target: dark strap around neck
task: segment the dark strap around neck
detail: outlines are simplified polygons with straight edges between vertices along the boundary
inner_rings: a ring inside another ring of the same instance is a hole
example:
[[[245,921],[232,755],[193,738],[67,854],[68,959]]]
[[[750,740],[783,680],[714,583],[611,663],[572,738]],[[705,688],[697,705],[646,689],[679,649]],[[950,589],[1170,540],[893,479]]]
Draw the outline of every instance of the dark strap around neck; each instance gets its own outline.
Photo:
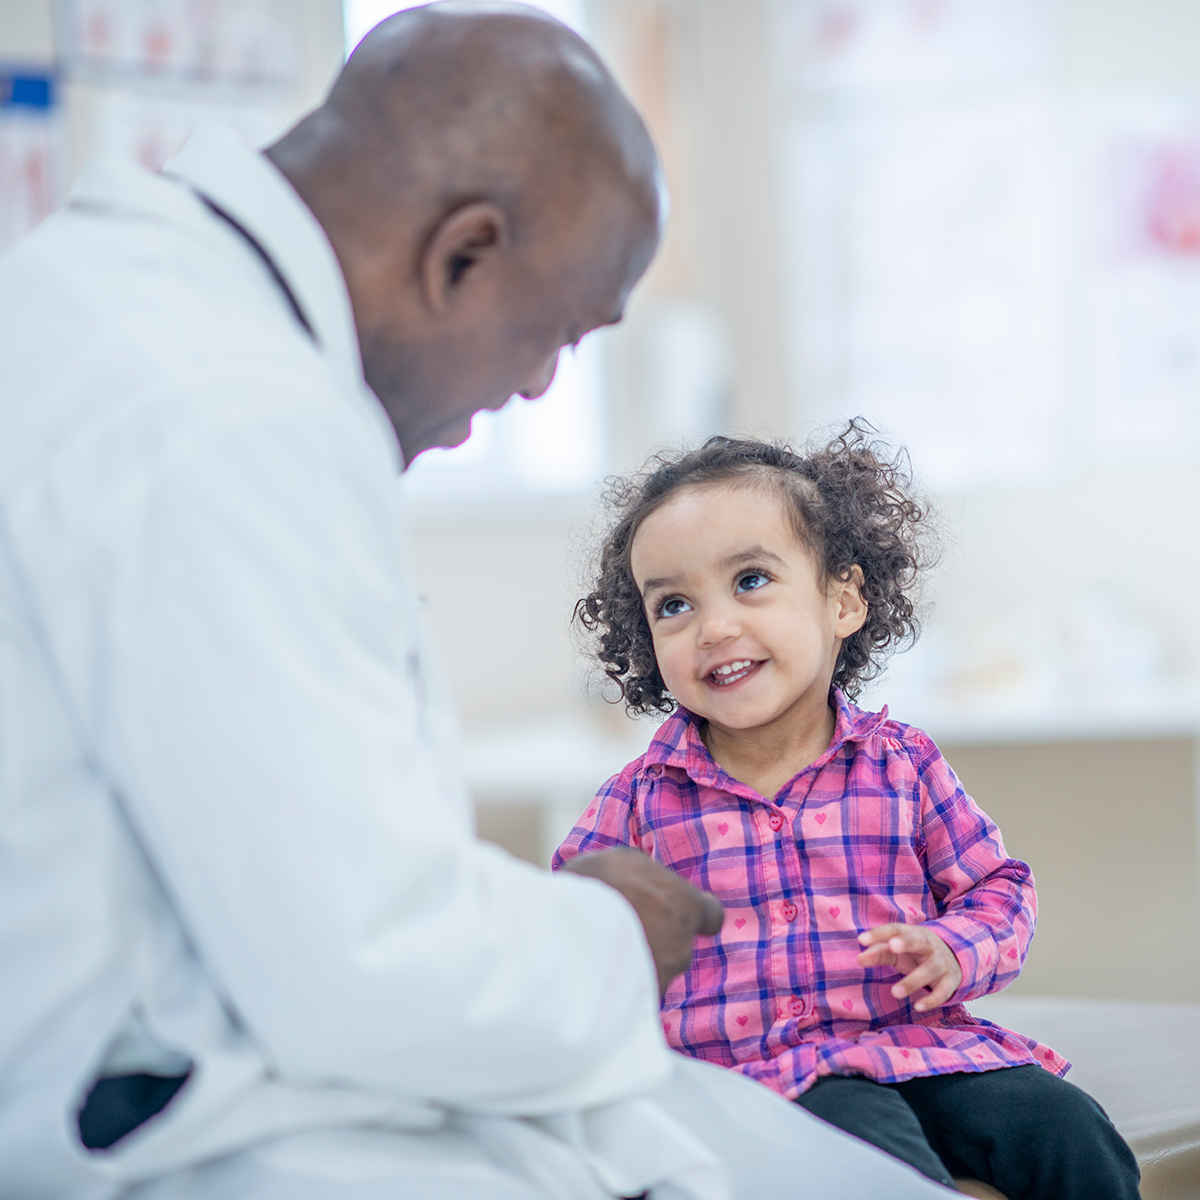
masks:
[[[243,238],[260,259],[284,296],[295,318],[315,344],[320,345],[318,337],[291,287],[268,252],[257,238],[229,212],[202,192],[195,190],[196,196],[214,215],[226,223]]]

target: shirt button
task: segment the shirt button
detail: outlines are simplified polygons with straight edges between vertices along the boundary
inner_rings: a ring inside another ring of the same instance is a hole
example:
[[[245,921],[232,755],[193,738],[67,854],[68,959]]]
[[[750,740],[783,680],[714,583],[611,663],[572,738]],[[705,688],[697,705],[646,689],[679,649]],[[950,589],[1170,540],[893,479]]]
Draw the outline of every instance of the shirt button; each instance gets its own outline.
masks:
[[[793,922],[798,914],[798,909],[796,905],[789,901],[785,901],[780,907],[780,914],[785,922]]]
[[[769,823],[772,830],[778,832],[783,828],[784,823],[784,819],[782,815],[778,813],[772,813],[769,818]]]
[[[786,1001],[785,1008],[787,1014],[793,1017],[799,1017],[804,1015],[806,1007],[805,1001],[800,996],[792,996]]]

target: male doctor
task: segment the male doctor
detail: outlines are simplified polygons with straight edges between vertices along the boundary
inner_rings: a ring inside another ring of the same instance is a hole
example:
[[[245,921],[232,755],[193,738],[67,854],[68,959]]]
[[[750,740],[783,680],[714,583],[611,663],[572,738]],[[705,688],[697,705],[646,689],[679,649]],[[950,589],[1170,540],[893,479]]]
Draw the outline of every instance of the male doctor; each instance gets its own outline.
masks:
[[[659,991],[688,961],[693,937],[719,929],[720,906],[636,852],[597,856],[555,878],[474,840],[452,720],[413,594],[397,505],[397,474],[425,448],[461,442],[474,412],[547,389],[560,348],[617,319],[655,251],[663,217],[659,166],[643,125],[592,52],[567,29],[524,7],[438,5],[396,16],[367,37],[321,107],[261,156],[215,125],[201,129],[160,175],[104,161],[86,170],[66,208],[0,261],[0,1197],[156,1200],[591,1200],[648,1193],[659,1200],[921,1198],[935,1185],[736,1075],[669,1054],[656,1016]]]

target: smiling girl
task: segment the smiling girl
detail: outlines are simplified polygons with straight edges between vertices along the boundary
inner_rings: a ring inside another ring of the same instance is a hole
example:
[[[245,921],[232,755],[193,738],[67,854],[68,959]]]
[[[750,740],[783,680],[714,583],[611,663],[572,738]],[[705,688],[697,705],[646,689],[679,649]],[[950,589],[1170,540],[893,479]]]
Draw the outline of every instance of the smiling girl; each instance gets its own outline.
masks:
[[[580,854],[622,845],[638,847],[725,903],[722,933],[698,942],[693,966],[665,992],[662,1021],[668,1040],[679,1051],[740,1071],[950,1187],[954,1175],[974,1176],[1017,1198],[1132,1200],[1138,1195],[1134,1157],[1094,1100],[1062,1079],[1070,1065],[1047,1046],[970,1015],[963,1003],[1004,987],[1020,972],[1035,927],[1036,897],[1029,867],[1007,856],[998,829],[969,798],[927,734],[851,702],[891,650],[916,635],[912,590],[922,565],[926,512],[913,497],[903,464],[854,423],[830,445],[804,453],[766,442],[713,438],[699,450],[655,460],[648,471],[614,488],[615,519],[601,551],[598,580],[576,611],[631,713],[670,713],[646,752],[602,788],[556,855],[556,866]]]

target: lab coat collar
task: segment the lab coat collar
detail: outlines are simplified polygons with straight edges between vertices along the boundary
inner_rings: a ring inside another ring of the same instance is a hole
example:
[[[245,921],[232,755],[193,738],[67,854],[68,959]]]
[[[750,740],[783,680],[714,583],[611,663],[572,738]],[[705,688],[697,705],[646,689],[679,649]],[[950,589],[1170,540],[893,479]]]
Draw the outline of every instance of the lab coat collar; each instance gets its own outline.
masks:
[[[396,453],[398,471],[405,466],[399,442],[383,407],[364,380],[359,344],[350,300],[340,265],[323,227],[286,178],[265,155],[251,150],[235,132],[215,122],[201,122],[183,147],[164,165],[163,174],[192,186],[236,220],[263,248],[290,288],[323,350],[350,392],[365,397]]]
[[[321,225],[284,176],[263,154],[252,151],[233,131],[214,122],[201,122],[186,143],[164,166],[163,174],[186,182],[231,215],[263,246],[294,292],[320,343],[361,386],[362,365],[349,297],[338,260]]]

